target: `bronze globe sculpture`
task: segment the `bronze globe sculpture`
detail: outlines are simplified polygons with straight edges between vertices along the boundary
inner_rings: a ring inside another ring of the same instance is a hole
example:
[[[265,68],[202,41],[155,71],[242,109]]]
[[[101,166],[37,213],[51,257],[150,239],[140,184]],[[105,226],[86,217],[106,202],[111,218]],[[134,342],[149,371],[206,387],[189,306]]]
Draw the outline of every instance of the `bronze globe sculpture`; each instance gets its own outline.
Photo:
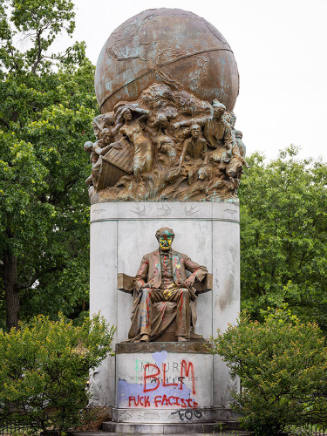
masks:
[[[93,125],[96,142],[86,142],[85,149],[90,155],[93,170],[87,180],[91,202],[124,201],[210,201],[236,197],[245,157],[245,149],[241,134],[235,127],[236,118],[233,110],[239,89],[239,77],[234,55],[229,45],[220,32],[204,19],[191,12],[175,9],[162,9],[146,10],[124,22],[109,36],[99,56],[95,77],[95,88],[101,114],[94,119]]]
[[[200,99],[210,101],[217,99],[226,106],[227,111],[231,111],[235,104],[239,89],[239,77],[234,55],[228,43],[218,30],[204,19],[191,12],[175,9],[167,9],[163,8],[146,10],[127,20],[110,35],[101,52],[97,63],[95,79],[96,94],[102,113],[111,111],[117,102],[136,100],[142,91],[156,81],[162,76],[191,93]]]

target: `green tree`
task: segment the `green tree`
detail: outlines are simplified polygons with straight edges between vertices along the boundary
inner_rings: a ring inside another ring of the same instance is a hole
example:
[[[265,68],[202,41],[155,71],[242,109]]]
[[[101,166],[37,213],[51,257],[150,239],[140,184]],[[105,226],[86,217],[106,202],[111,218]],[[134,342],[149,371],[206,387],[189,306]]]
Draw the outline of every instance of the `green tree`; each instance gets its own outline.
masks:
[[[90,398],[90,392],[86,389],[90,370],[96,368],[111,350],[111,344],[114,332],[113,328],[106,325],[105,321],[96,316],[93,320],[86,319],[78,326],[60,316],[58,321],[50,321],[48,317],[39,315],[27,323],[22,323],[20,329],[13,328],[7,333],[0,329],[0,352],[2,363],[0,370],[0,420],[20,420],[35,427],[35,430],[52,428],[63,430],[79,424],[81,417],[81,409],[86,407]]]
[[[327,350],[322,332],[315,323],[301,323],[297,317],[291,314],[290,310],[277,309],[274,313],[270,313],[262,323],[251,321],[243,315],[236,326],[229,326],[225,333],[214,339],[214,352],[219,353],[227,363],[232,375],[240,377],[242,389],[240,393],[234,392],[234,406],[241,414],[241,422],[244,427],[253,431],[256,436],[272,436],[280,434],[288,425],[327,424],[327,379],[326,375],[327,367]]]
[[[261,155],[255,154],[248,159],[249,167],[242,179],[240,191],[241,215],[241,271],[242,305],[255,319],[262,320],[267,307],[279,307],[286,302],[295,314],[304,320],[316,320],[324,331],[327,332],[327,193],[327,164],[298,159],[297,150],[292,146],[288,150],[281,152],[279,158],[267,163]]]
[[[63,53],[51,54],[51,46],[58,34],[64,31],[71,35],[74,28],[73,2],[69,0],[3,0],[0,6],[0,234],[0,264],[1,274],[0,285],[1,311],[6,313],[6,327],[17,326],[19,315],[23,318],[40,312],[55,316],[59,310],[70,316],[77,316],[83,308],[87,309],[88,293],[88,200],[84,182],[90,169],[82,145],[91,135],[91,121],[95,114],[96,104],[93,87],[94,68],[85,56],[84,43],[76,43]],[[28,47],[25,51],[17,47],[22,37]]]

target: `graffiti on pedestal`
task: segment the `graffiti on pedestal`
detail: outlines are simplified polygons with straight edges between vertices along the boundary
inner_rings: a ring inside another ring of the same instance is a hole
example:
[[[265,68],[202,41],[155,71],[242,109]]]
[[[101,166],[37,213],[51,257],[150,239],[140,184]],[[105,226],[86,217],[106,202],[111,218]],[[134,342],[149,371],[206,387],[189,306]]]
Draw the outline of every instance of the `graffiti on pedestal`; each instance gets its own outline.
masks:
[[[152,354],[155,363],[149,362],[136,362],[136,374],[135,379],[136,383],[120,379],[118,382],[118,401],[119,407],[140,408],[165,408],[188,409],[195,409],[199,406],[196,400],[196,377],[194,365],[191,359],[182,359],[178,361],[164,362],[168,354],[165,351]]]
[[[197,409],[180,409],[171,413],[171,415],[178,415],[180,421],[193,421],[195,418],[200,419],[203,415],[202,411]]]

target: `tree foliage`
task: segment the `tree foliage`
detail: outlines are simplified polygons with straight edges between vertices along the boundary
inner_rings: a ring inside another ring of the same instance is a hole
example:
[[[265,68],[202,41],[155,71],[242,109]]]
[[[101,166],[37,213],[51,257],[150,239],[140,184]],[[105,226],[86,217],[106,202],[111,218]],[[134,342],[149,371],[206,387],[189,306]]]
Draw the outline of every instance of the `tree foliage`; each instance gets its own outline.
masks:
[[[78,43],[59,54],[51,54],[50,47],[59,33],[65,31],[71,34],[74,28],[74,18],[73,3],[69,0],[5,0],[0,7],[0,216],[0,260],[1,276],[0,287],[1,309],[6,308],[8,328],[18,324],[19,312],[23,318],[41,312],[55,316],[59,310],[72,317],[87,308],[88,294],[88,200],[84,182],[89,171],[82,145],[91,135],[91,121],[95,114],[96,104],[93,87],[94,68],[85,56],[84,43]],[[27,41],[28,48],[24,51],[18,48],[21,37]]]
[[[214,351],[222,356],[231,370],[232,375],[240,377],[242,389],[240,393],[234,392],[235,401],[234,406],[242,415],[241,422],[244,427],[253,431],[258,436],[270,436],[277,435],[289,425],[302,425],[310,423],[326,424],[327,420],[327,350],[324,337],[316,323],[302,323],[288,310],[277,309],[275,313],[268,314],[264,322],[250,321],[246,316],[242,316],[237,325],[228,327],[227,331],[214,339]]]
[[[324,163],[298,159],[297,150],[291,146],[288,150],[281,152],[278,159],[267,163],[261,155],[255,154],[248,159],[250,167],[242,179],[240,192],[241,214],[241,271],[242,305],[256,319],[262,319],[267,307],[280,307],[286,302],[295,314],[304,320],[316,320],[326,333],[327,329],[327,196],[327,165]]]
[[[111,345],[114,329],[108,327],[104,321],[97,316],[92,320],[87,319],[79,326],[74,326],[72,321],[66,321],[62,315],[58,321],[50,321],[48,317],[40,315],[27,323],[22,324],[20,329],[13,328],[10,332],[6,333],[0,329],[0,353],[2,360],[0,371],[0,419],[18,419],[24,417],[26,421],[37,429],[44,429],[52,428],[63,430],[79,424],[80,411],[87,406],[90,395],[87,386],[89,375],[89,370],[96,368],[111,350]]]

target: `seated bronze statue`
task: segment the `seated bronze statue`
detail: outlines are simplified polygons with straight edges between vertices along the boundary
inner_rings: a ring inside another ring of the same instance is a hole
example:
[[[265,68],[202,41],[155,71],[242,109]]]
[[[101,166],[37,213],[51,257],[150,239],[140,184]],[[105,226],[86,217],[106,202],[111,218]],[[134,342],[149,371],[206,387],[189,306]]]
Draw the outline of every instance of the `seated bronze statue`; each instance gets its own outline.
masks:
[[[210,280],[213,276],[207,272],[207,268],[198,264],[190,259],[187,255],[176,252],[171,247],[174,237],[174,233],[172,229],[165,227],[159,229],[156,233],[156,237],[159,243],[159,249],[143,256],[141,263],[136,276],[133,281],[133,289],[134,303],[132,315],[132,323],[129,333],[129,340],[135,342],[146,342],[158,340],[180,341],[188,341],[201,338],[201,336],[195,334],[194,329],[196,318],[195,301],[198,293],[205,292],[211,289]],[[118,286],[121,290],[128,291],[126,281],[127,276],[120,274]],[[166,331],[170,332],[170,339],[162,339]],[[125,277],[125,286],[123,283]]]

